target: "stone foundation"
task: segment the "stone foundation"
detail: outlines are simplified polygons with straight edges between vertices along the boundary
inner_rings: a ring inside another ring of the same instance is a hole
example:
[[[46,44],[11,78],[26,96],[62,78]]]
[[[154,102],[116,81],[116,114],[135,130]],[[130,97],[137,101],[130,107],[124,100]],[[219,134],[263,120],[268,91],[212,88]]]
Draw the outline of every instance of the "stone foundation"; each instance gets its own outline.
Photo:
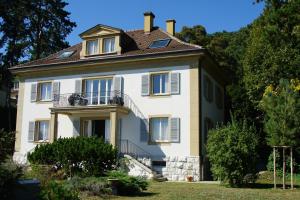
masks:
[[[165,156],[164,161],[166,161],[166,165],[167,166],[162,169],[162,175],[171,181],[186,181],[188,177],[192,177],[193,182],[194,181],[200,181],[201,177],[200,170],[200,157],[198,156],[175,156],[173,157],[166,157]]]

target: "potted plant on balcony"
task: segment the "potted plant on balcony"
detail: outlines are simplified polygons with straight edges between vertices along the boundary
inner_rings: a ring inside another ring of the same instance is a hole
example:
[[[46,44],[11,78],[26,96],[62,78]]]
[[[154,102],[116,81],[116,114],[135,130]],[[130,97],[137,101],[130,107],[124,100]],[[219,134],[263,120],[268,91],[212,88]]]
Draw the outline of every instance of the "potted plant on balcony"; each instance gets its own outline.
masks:
[[[73,93],[73,94],[69,96],[68,101],[71,106],[76,106],[80,105],[81,100],[79,99],[81,99],[81,95],[76,93]]]

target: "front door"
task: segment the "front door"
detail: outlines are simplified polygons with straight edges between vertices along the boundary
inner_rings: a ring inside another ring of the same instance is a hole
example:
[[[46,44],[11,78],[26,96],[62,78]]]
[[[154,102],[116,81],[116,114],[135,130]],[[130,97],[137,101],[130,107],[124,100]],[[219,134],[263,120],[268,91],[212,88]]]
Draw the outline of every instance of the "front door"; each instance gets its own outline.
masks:
[[[84,120],[83,123],[83,135],[86,136],[93,136],[105,139],[106,141],[107,139],[107,128],[109,127],[106,127],[106,120]]]

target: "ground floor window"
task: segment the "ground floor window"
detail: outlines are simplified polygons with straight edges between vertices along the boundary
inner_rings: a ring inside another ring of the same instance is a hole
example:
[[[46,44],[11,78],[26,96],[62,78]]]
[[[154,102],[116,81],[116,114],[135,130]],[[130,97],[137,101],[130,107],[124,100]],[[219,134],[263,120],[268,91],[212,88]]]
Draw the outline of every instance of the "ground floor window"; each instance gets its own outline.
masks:
[[[36,124],[36,135],[37,141],[46,141],[48,140],[49,130],[49,121],[37,121]]]
[[[150,129],[151,141],[154,142],[167,142],[169,138],[168,137],[169,117],[156,117],[150,119]]]
[[[110,130],[110,120],[100,119],[88,119],[86,120],[82,120],[82,135],[84,136],[91,137],[93,136],[102,138],[106,140],[107,141],[109,140]]]

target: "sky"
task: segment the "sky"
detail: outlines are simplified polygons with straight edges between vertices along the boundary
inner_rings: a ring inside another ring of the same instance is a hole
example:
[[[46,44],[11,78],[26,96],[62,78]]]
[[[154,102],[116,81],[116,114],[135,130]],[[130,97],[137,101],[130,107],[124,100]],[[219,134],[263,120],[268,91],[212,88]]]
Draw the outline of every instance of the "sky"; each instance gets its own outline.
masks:
[[[208,33],[213,33],[219,31],[236,31],[252,22],[255,19],[262,13],[264,5],[262,3],[253,5],[254,0],[79,0],[75,1],[67,0],[69,4],[66,8],[71,14],[70,16],[71,20],[76,22],[77,26],[67,38],[67,40],[71,46],[82,41],[78,35],[82,32],[98,24],[102,24],[111,26],[125,30],[142,29],[143,27],[143,13],[147,11],[151,11],[155,14],[154,25],[165,29],[165,21],[168,19],[176,19],[176,31],[179,32],[183,26],[203,25],[206,29]]]

